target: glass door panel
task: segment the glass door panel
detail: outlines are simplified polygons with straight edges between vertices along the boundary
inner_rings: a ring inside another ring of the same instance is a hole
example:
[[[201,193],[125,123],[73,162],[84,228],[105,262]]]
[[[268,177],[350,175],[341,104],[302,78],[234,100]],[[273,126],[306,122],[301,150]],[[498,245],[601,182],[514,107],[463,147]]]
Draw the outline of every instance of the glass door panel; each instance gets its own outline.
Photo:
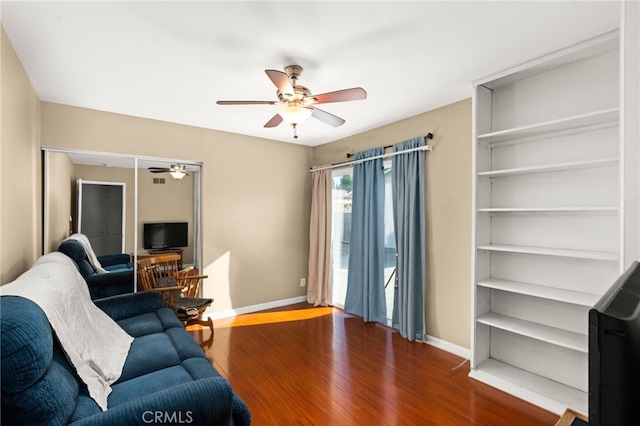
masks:
[[[353,168],[345,168],[343,169],[334,169],[332,173],[333,188],[332,193],[332,208],[333,212],[332,225],[332,289],[333,305],[344,309],[347,285],[347,275],[349,258],[351,223],[351,209],[353,182]]]
[[[394,299],[396,260],[396,248],[394,227],[393,218],[393,199],[391,181],[391,161],[385,161],[384,166],[385,187],[384,236],[384,275],[387,315],[387,325],[392,326],[392,318]]]
[[[332,175],[333,187],[332,196],[333,209],[332,230],[332,304],[343,309],[346,295],[350,245],[352,195],[353,185],[353,169],[349,168],[333,169]],[[395,281],[396,251],[393,219],[391,182],[391,161],[384,163],[385,182],[384,241],[384,281],[387,306],[387,324],[391,326]]]

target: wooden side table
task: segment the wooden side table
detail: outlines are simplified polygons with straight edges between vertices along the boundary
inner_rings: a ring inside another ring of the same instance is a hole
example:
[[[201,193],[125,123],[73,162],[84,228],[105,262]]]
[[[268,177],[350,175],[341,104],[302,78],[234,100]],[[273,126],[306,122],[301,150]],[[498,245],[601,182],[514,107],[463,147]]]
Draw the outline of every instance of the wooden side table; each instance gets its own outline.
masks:
[[[138,259],[148,257],[152,257],[160,254],[175,253],[179,254],[180,258],[178,262],[178,267],[179,269],[183,269],[183,261],[182,263],[184,249],[180,248],[175,248],[177,249],[165,249],[151,250],[147,250],[148,255],[138,255]]]

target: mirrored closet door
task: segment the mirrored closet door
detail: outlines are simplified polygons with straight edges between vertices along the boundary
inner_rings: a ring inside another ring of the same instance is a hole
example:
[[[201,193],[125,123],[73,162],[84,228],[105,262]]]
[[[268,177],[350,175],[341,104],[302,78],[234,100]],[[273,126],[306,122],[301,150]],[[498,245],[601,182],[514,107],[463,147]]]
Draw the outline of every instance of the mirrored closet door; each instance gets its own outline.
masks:
[[[145,224],[186,223],[186,235],[178,247],[165,247],[169,249],[175,249],[181,253],[183,266],[201,266],[200,214],[200,192],[201,164],[193,161],[132,156],[55,148],[43,148],[43,199],[44,213],[43,236],[43,253],[55,251],[62,240],[77,232],[81,232],[88,236],[98,255],[107,254],[100,251],[105,247],[106,241],[118,239],[122,252],[130,254],[133,260],[157,251],[158,247],[145,246]],[[119,214],[109,200],[114,198],[109,190],[92,194],[87,206],[87,191],[78,191],[87,183],[91,183],[92,187],[119,188],[121,208]]]

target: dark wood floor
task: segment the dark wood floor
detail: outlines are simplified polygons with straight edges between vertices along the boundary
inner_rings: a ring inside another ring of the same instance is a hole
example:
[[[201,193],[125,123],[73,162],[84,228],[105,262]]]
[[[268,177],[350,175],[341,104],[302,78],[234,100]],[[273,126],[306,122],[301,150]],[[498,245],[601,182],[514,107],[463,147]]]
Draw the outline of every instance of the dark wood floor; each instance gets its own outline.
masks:
[[[197,327],[190,329],[218,371],[229,380],[235,390],[249,406],[256,425],[554,425],[559,417],[468,377],[469,363],[450,374],[449,369],[460,364],[463,359],[427,344],[406,341],[396,332],[384,326],[364,323],[361,318],[349,315],[338,309],[323,307],[316,308],[304,303],[215,322],[215,335],[212,341],[210,330]]]

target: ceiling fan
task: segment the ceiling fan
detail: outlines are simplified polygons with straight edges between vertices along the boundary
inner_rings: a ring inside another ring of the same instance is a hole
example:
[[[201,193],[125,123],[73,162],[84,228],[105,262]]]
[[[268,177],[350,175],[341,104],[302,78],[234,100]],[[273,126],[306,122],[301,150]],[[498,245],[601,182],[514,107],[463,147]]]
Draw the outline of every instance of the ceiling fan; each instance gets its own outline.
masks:
[[[174,179],[181,179],[185,176],[188,176],[185,165],[179,164],[174,164],[169,168],[153,167],[149,167],[148,170],[152,173],[170,173]]]
[[[366,99],[367,92],[359,87],[329,92],[313,96],[309,89],[296,83],[304,69],[298,65],[289,65],[285,67],[285,72],[269,69],[264,71],[277,88],[277,101],[257,101],[225,100],[217,101],[217,105],[280,105],[277,114],[263,126],[267,128],[276,127],[283,121],[293,127],[294,136],[297,140],[297,126],[311,116],[329,125],[336,127],[344,124],[345,120],[335,115],[315,107],[316,104],[359,100]]]

